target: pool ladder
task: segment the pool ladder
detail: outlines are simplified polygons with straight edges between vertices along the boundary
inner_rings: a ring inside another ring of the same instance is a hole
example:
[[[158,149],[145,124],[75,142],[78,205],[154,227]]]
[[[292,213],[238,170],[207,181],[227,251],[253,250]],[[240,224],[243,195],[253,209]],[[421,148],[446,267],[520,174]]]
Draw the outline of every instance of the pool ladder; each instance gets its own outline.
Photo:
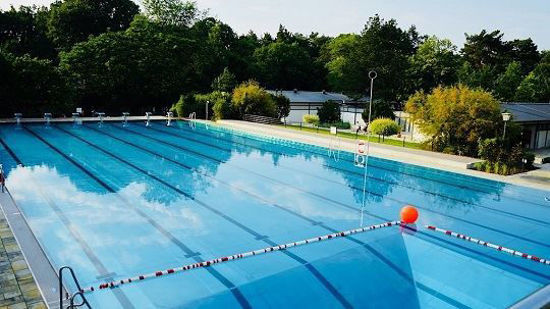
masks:
[[[91,307],[89,303],[83,294],[82,289],[78,280],[73,270],[70,266],[64,266],[59,269],[58,273],[59,283],[59,309],[69,309],[78,308],[84,306],[90,309]],[[68,270],[78,290],[79,291],[71,295],[68,294],[64,295],[63,276],[63,270]],[[69,300],[69,305],[64,308],[64,296],[66,296],[65,298]],[[77,295],[81,298],[81,303],[76,303]]]

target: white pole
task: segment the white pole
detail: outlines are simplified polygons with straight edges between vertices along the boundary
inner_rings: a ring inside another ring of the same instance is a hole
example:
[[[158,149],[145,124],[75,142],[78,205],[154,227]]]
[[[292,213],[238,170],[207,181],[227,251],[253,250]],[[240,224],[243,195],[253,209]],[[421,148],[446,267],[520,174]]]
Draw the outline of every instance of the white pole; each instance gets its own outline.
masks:
[[[364,173],[363,186],[363,194],[361,210],[360,226],[363,226],[364,209],[366,205],[366,190],[367,182],[368,166],[370,147],[370,138],[369,129],[371,121],[372,110],[373,94],[373,89],[374,79],[376,79],[377,75],[376,71],[369,71],[370,85],[369,111],[367,126],[367,145],[365,165]]]

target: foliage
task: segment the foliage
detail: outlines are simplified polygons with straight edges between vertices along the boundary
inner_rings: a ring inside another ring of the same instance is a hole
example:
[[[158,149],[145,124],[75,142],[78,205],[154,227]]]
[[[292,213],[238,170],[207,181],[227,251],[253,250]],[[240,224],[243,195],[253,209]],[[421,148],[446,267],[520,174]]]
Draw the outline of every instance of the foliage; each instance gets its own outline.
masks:
[[[371,122],[368,129],[372,134],[386,136],[394,135],[400,132],[401,131],[401,127],[393,120],[388,118],[378,118]]]
[[[165,33],[159,32],[156,25],[151,23],[146,18],[140,17],[135,20],[129,29],[123,32],[108,32],[76,45],[68,52],[61,52],[60,57],[60,69],[71,77],[78,90],[79,101],[84,108],[99,110],[114,113],[129,111],[133,113],[141,113],[156,108],[161,109],[175,101],[179,94],[188,90],[182,83],[191,78],[193,73],[193,69],[188,60],[194,53],[194,42],[188,40],[177,33]]]
[[[513,61],[507,66],[506,71],[499,76],[496,81],[495,90],[495,96],[504,101],[513,101],[516,95],[517,89],[521,82],[523,78],[521,66],[522,65],[518,62]]]
[[[256,82],[254,81],[248,81],[241,84],[234,89],[231,102],[233,110],[234,110],[239,118],[242,118],[246,114],[261,115],[271,117],[277,117],[277,110],[276,105],[271,95]]]
[[[213,120],[225,119],[232,118],[234,114],[231,105],[231,94],[227,92],[215,91],[208,94],[196,95],[194,97],[199,109],[205,110],[206,103],[208,102],[209,110],[209,114]],[[203,112],[199,114],[205,114]]]
[[[0,51],[0,73],[2,77],[0,81],[0,117],[12,118],[14,112],[21,112],[27,117],[41,117],[44,112],[51,112],[58,115],[70,111],[74,105],[71,103],[72,93],[67,86],[67,82],[63,76],[50,60],[42,60],[28,56],[17,57]]]
[[[186,113],[187,109],[186,107],[185,97],[184,95],[180,95],[180,97],[178,101],[174,104],[172,106],[170,109],[170,111],[175,113],[178,117],[182,118],[188,116],[189,114],[190,113]]]
[[[349,129],[351,128],[351,124],[348,122],[344,122],[340,120],[339,121],[328,123],[318,123],[319,127],[329,128],[334,126],[335,127],[339,129]]]
[[[54,43],[66,50],[73,46],[76,43],[84,41],[91,35],[97,35],[105,32],[122,30],[128,28],[135,15],[139,13],[139,8],[132,0],[66,0],[53,3],[48,18],[48,35]]]
[[[335,101],[327,101],[323,103],[323,105],[318,110],[317,114],[321,123],[334,123],[340,121],[341,118],[340,107],[339,103]]]
[[[386,118],[395,119],[395,115],[391,107],[387,102],[381,101],[374,101],[372,105],[371,116],[371,121],[378,118]],[[361,115],[364,122],[367,123],[369,122],[369,107],[368,102],[365,106],[363,113]]]
[[[17,10],[13,7],[7,11],[0,11],[0,48],[13,54],[19,56],[27,54],[33,57],[52,59],[56,58],[57,54],[53,44],[47,36],[47,19],[50,11],[44,7],[30,7],[22,6]]]
[[[533,102],[550,102],[550,57],[545,57],[546,60],[541,61],[535,68],[520,84],[517,91],[516,100],[522,101]]]
[[[193,21],[197,18],[199,11],[195,2],[179,0],[143,0],[142,3],[145,9],[147,15],[152,21],[157,22],[163,25],[178,26],[190,26]]]
[[[343,34],[331,40],[323,47],[322,54],[323,59],[326,63],[325,66],[328,72],[327,78],[329,84],[333,89],[343,91],[349,93],[359,93],[364,87],[363,70],[357,65],[361,56],[359,50],[361,36],[354,34]]]
[[[491,138],[497,135],[498,129],[502,127],[499,103],[491,94],[479,89],[473,89],[460,85],[455,87],[438,87],[429,94],[418,92],[411,97],[406,104],[405,109],[412,117],[424,134],[431,137],[434,149],[451,153],[475,156],[477,152],[477,144],[479,139]]]
[[[482,170],[487,172],[505,175],[513,174],[527,170],[532,169],[535,155],[527,151],[520,144],[516,144],[512,147],[497,138],[492,138],[479,141],[479,157],[485,161],[479,164],[477,164],[476,169]]]
[[[277,96],[273,96],[274,101],[275,101],[277,111],[277,115],[278,119],[285,118],[289,115],[291,107],[290,104],[290,100],[286,97],[282,95],[275,95]]]
[[[211,87],[213,91],[227,92],[231,92],[235,87],[237,85],[237,81],[235,75],[231,73],[227,67],[226,67],[222,73],[217,77],[216,77],[212,83]]]
[[[440,86],[447,86],[455,84],[457,80],[457,71],[460,65],[460,57],[456,52],[456,47],[447,39],[441,39],[433,36],[426,39],[418,48],[410,60],[411,65],[409,71],[415,89],[420,90],[429,91],[435,87]]]
[[[311,114],[305,114],[302,118],[303,122],[308,124],[317,125],[319,124],[319,118],[317,115]]]

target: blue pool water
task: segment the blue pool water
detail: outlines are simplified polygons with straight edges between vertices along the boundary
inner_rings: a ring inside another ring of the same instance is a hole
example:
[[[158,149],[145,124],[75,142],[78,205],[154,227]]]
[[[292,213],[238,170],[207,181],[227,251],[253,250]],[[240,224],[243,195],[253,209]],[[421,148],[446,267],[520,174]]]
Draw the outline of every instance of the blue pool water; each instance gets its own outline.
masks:
[[[42,124],[0,125],[0,160],[8,174],[7,185],[53,265],[74,267],[83,287],[219,257],[396,219],[404,203],[419,207],[420,217],[415,230],[393,227],[254,257],[87,294],[88,301],[96,308],[264,307],[481,308],[504,308],[550,283],[550,266],[536,263],[426,230],[423,224],[431,224],[542,257],[550,257],[550,205],[544,198],[547,192],[371,157],[368,171],[366,205],[362,210],[363,169],[354,166],[352,154],[342,153],[338,161],[328,157],[326,149],[278,139],[261,137],[216,127],[178,122],[171,128],[158,121],[147,129],[141,121],[124,127],[119,123],[56,124],[48,127]]]

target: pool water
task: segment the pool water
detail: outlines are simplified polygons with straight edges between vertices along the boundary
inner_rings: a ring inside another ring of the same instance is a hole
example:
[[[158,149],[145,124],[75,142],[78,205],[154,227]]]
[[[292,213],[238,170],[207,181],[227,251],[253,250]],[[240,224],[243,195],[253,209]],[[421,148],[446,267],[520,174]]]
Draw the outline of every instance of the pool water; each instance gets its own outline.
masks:
[[[213,126],[179,121],[167,128],[164,122],[153,122],[150,128],[141,123],[110,123],[0,125],[0,161],[8,174],[7,186],[54,267],[69,265],[74,268],[82,285],[87,286],[335,232],[398,219],[399,209],[406,204],[415,205],[421,214],[417,226],[410,228],[392,227],[230,262],[86,294],[87,299],[96,308],[267,307],[466,308],[501,308],[511,305],[550,283],[550,266],[515,257],[425,229],[423,225],[430,224],[542,257],[550,257],[550,204],[544,199],[548,192],[375,158],[370,159],[363,207],[363,169],[354,165],[352,153],[341,152],[338,160],[328,156],[327,149],[278,139],[257,136]]]

